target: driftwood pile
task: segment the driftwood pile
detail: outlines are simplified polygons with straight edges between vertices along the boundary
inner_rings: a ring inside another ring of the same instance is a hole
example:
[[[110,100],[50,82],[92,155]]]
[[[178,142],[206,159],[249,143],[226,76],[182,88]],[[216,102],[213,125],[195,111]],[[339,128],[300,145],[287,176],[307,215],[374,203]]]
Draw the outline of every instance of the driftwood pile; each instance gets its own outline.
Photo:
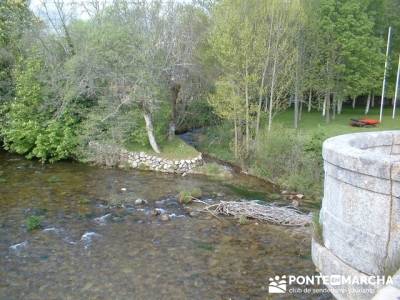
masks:
[[[255,219],[262,222],[285,226],[306,226],[310,224],[312,220],[312,215],[303,213],[294,207],[292,206],[279,206],[273,203],[271,204],[260,204],[255,201],[245,201],[241,202],[231,201],[222,201],[217,204],[209,205],[204,209],[214,215],[230,215],[238,218],[243,217],[251,219]]]

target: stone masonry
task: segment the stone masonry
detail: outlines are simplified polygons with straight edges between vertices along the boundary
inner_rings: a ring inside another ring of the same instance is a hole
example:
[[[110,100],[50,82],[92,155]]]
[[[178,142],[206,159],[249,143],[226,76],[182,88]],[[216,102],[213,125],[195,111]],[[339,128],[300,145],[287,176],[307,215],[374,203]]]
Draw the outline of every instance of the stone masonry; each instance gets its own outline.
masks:
[[[183,174],[187,173],[195,167],[203,164],[203,160],[200,152],[198,156],[188,159],[172,160],[149,154],[142,152],[132,152],[117,146],[100,144],[96,142],[90,142],[89,147],[93,156],[96,157],[95,161],[100,164],[108,166],[128,167],[130,168],[156,171],[168,173],[174,173]]]
[[[324,186],[324,196],[320,216],[323,244],[313,241],[312,253],[314,263],[323,275],[350,275],[358,277],[373,275],[393,275],[400,266],[400,131],[360,133],[343,135],[331,138],[325,141],[323,145],[323,153],[325,177]],[[348,290],[340,291],[328,286],[337,299],[371,299],[382,286],[370,286],[372,292],[366,294],[359,293],[351,294]],[[395,290],[400,297],[399,282],[394,286],[390,287],[391,291]]]

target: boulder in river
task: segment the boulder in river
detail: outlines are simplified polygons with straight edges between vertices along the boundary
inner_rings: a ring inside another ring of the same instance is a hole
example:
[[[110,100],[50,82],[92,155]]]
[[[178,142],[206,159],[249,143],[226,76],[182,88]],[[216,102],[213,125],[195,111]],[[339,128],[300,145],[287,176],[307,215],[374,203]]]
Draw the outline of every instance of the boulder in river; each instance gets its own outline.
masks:
[[[165,214],[162,214],[160,217],[161,221],[169,221],[170,219],[169,215]]]
[[[135,205],[142,205],[147,204],[147,200],[146,200],[139,198],[135,200]]]
[[[19,243],[9,246],[10,250],[17,252],[19,252],[27,247],[28,243],[29,242],[25,241],[20,243]]]

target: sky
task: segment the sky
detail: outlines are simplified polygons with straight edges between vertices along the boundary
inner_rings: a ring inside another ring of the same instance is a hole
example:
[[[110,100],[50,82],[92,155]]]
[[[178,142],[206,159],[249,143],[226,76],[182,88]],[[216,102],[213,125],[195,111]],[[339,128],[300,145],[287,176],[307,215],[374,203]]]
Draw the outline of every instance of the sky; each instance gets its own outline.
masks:
[[[87,9],[90,9],[90,2],[95,1],[99,1],[101,8],[109,4],[114,0],[56,0],[63,2],[66,11],[68,15],[73,15],[74,18],[78,18],[84,20],[89,19],[89,15]],[[31,0],[30,7],[35,14],[40,17],[47,20],[47,17],[45,18],[46,14],[42,3],[46,3],[48,11],[50,15],[56,15],[56,11],[53,0]],[[191,0],[174,0],[182,3],[187,3],[191,2]]]
[[[90,2],[90,0],[61,0],[64,4],[66,9],[74,12],[75,16],[81,19],[88,19],[89,17],[84,7],[84,3],[87,6]],[[44,15],[43,2],[45,2],[47,6],[50,13],[55,10],[55,8],[52,0],[31,0],[31,2],[30,6],[33,11],[39,16]],[[109,3],[113,0],[99,0],[99,2],[106,4],[107,2]]]

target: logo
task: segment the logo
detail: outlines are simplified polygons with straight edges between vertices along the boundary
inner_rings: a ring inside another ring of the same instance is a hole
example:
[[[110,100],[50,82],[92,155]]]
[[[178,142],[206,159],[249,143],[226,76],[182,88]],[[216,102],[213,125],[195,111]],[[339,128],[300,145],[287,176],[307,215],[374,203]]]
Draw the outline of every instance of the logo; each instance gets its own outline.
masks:
[[[287,288],[286,274],[282,276],[280,277],[281,276],[270,277],[269,280],[268,292],[272,294],[283,293],[285,293]]]
[[[301,293],[306,294],[317,294],[326,293],[330,290],[340,291],[340,293],[374,295],[377,287],[394,284],[391,276],[374,276],[364,275],[360,276],[330,275],[283,275],[279,276],[278,275],[269,278],[268,291],[271,294],[281,294],[286,293],[293,294],[297,294]]]

